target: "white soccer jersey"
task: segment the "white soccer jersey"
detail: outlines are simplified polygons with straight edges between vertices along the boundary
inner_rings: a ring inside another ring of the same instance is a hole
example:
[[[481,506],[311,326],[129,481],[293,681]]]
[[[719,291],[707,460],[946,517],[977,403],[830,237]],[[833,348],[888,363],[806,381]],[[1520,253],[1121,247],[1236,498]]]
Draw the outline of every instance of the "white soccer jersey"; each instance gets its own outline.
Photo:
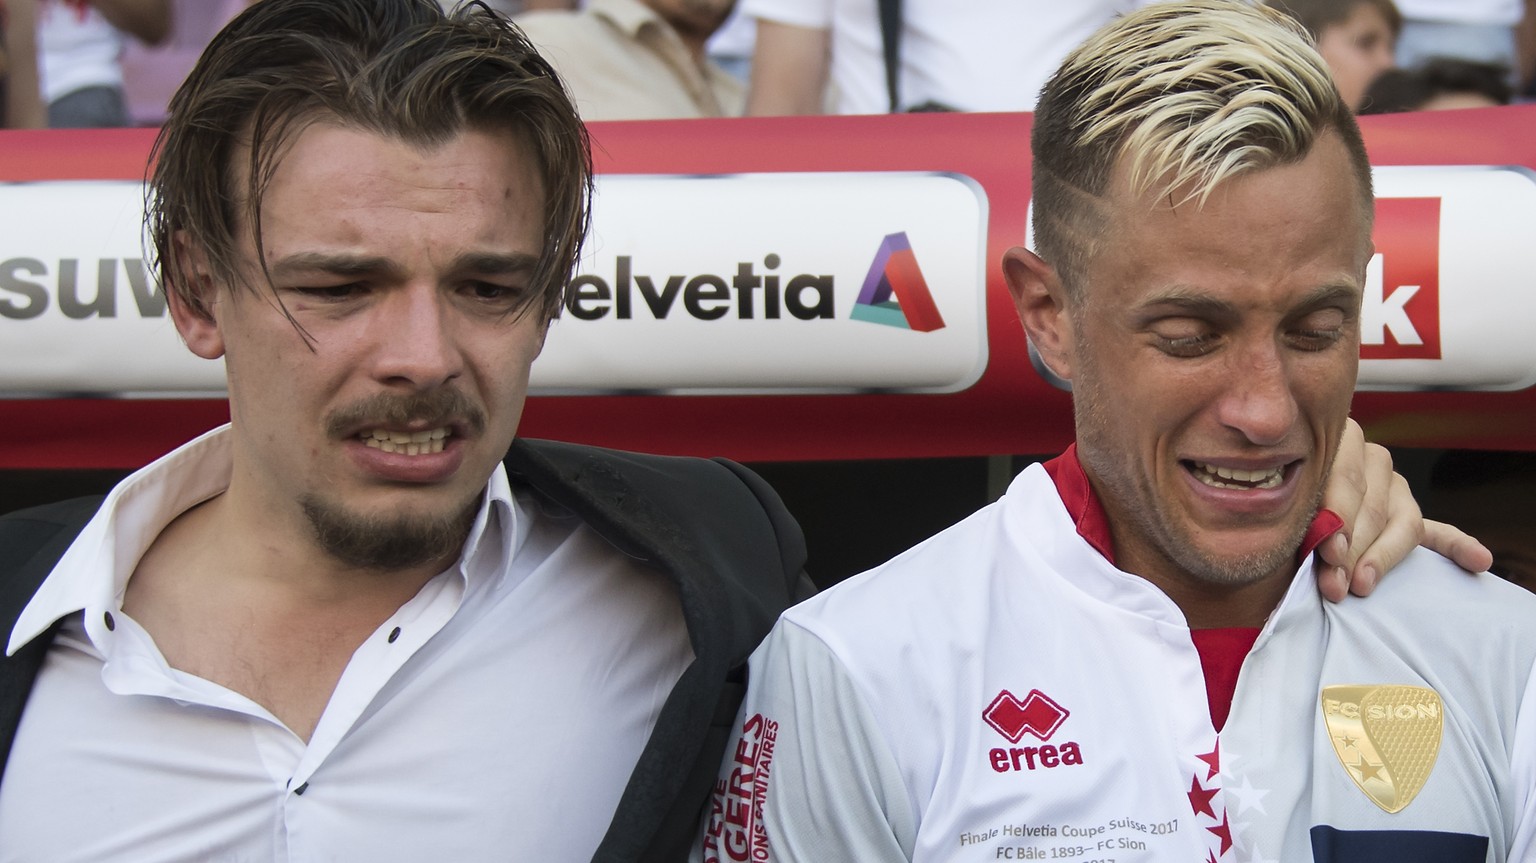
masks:
[[[1041,465],[1025,470],[1001,500],[883,566],[790,609],[752,658],[750,687],[695,860],[928,861],[1044,860],[1065,863],[1240,861],[1496,861],[1536,859],[1536,686],[1536,597],[1490,576],[1467,576],[1439,556],[1417,550],[1367,599],[1328,605],[1317,596],[1309,556],[1242,665],[1229,718],[1219,735],[1210,721],[1201,662],[1180,609],[1151,583],[1117,569],[1078,533],[1099,509],[1075,460],[1069,456],[1059,466],[1060,489]]]

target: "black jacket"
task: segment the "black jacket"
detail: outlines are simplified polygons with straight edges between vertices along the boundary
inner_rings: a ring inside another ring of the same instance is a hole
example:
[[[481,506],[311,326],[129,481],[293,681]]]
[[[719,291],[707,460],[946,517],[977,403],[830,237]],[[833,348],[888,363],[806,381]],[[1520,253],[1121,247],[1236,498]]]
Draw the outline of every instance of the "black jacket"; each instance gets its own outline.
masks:
[[[684,861],[696,831],[745,687],[746,658],[785,607],[813,592],[803,570],[805,551],[801,531],[770,487],[747,469],[727,461],[649,456],[553,442],[518,440],[504,461],[514,488],[527,489],[578,514],[615,547],[664,571],[677,587],[695,658],[672,690],[625,789],[614,817],[593,861]],[[101,502],[97,497],[32,508],[0,518],[0,643],[8,639],[18,615]],[[0,777],[33,682],[57,627],[0,662]]]

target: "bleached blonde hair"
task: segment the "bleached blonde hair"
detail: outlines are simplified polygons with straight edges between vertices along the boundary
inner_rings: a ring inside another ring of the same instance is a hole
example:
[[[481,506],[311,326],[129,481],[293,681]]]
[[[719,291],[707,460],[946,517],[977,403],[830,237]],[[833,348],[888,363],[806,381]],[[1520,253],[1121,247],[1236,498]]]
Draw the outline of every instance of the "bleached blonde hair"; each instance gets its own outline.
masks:
[[[1035,245],[1041,256],[1055,267],[1068,293],[1075,295],[1083,268],[1104,241],[1108,219],[1105,200],[1116,165],[1122,165],[1134,199],[1170,197],[1174,204],[1202,204],[1220,183],[1237,175],[1301,161],[1324,132],[1338,132],[1349,152],[1368,220],[1372,212],[1370,166],[1354,115],[1337,93],[1328,68],[1296,21],[1281,13],[1235,0],[1187,0],[1154,4],[1109,23],[1069,55],[1041,92],[1032,133]]]

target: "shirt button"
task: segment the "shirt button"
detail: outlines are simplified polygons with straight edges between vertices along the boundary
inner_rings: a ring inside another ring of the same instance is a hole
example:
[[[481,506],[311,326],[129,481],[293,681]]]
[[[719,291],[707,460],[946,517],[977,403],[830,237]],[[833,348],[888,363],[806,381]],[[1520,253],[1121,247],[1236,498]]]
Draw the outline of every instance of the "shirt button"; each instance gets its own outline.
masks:
[[[104,612],[104,621],[106,628],[110,631],[115,631],[115,620],[113,616],[110,612]]]
[[[401,628],[396,626],[388,636],[388,643],[393,643],[397,640],[401,633]]]

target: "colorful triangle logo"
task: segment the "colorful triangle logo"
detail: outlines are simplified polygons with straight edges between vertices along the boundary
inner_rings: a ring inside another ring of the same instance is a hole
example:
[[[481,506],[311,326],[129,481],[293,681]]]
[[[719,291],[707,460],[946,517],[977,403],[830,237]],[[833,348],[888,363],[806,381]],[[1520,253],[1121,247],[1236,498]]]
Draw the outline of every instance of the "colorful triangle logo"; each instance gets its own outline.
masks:
[[[945,326],[905,232],[886,235],[882,242],[869,270],[851,314],[852,319],[923,332],[935,331]]]

